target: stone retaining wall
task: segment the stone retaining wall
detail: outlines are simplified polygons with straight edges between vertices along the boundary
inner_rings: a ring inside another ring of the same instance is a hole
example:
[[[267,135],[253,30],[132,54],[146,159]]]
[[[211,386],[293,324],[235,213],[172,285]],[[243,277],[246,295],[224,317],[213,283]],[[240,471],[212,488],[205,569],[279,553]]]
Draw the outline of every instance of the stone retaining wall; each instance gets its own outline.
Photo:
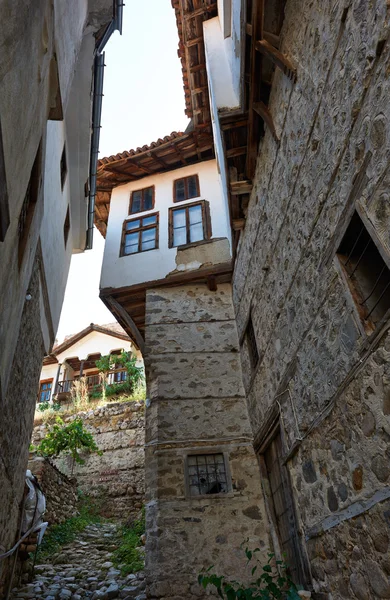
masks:
[[[144,492],[144,404],[132,401],[127,402],[111,403],[99,408],[64,418],[65,423],[79,417],[83,420],[86,429],[92,434],[99,449],[103,452],[102,456],[95,454],[84,456],[85,463],[81,465],[75,465],[73,475],[77,480],[77,486],[84,492],[97,499],[101,506],[101,511],[104,516],[126,519],[137,515],[143,504]],[[72,461],[69,456],[55,460],[56,465],[64,474],[71,475]],[[46,425],[41,425],[34,428],[32,442],[37,445],[45,435]]]
[[[43,519],[51,525],[61,523],[75,514],[77,499],[77,489],[75,480],[72,480],[58,470],[58,468],[46,459],[39,457],[34,457],[28,461],[28,467],[37,478],[41,486],[46,498],[46,505],[47,509]]]

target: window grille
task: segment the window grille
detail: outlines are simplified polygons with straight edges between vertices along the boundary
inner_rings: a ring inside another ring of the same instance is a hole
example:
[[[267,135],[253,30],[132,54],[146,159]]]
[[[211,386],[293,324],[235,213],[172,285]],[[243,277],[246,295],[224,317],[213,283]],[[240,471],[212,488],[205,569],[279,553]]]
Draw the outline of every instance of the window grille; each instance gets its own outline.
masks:
[[[344,269],[353,298],[363,323],[374,325],[380,321],[390,307],[390,271],[358,213],[355,211],[337,252],[339,260]]]
[[[199,182],[198,175],[193,175],[191,176],[185,177],[174,181],[174,202],[177,202],[189,199],[198,197],[200,195],[199,186]]]
[[[124,221],[122,240],[121,256],[142,252],[158,248],[158,213],[141,218]]]
[[[227,475],[224,457],[222,453],[216,454],[194,455],[187,456],[187,465],[189,485],[189,491],[191,496],[227,493],[228,489],[227,482]]]

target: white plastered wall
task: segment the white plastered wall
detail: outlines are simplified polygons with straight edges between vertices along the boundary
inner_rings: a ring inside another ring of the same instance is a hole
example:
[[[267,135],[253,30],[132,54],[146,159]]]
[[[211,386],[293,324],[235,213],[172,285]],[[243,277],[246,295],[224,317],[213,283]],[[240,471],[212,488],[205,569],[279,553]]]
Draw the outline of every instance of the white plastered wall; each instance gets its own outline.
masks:
[[[200,200],[208,200],[210,208],[212,238],[227,238],[230,244],[231,236],[226,205],[222,193],[216,160],[211,160],[145,178],[139,181],[116,187],[112,193],[100,285],[101,289],[109,287],[115,288],[134,285],[140,283],[162,279],[177,268],[176,262],[177,248],[168,248],[168,218],[169,208],[182,206]],[[159,212],[159,248],[127,256],[120,256],[123,222],[129,218],[136,218],[155,213]],[[200,196],[183,202],[173,203],[173,184],[174,180],[197,173],[199,178]],[[134,190],[140,189],[155,185],[155,208],[145,212],[129,215],[130,194]]]
[[[242,79],[241,75],[242,69],[242,59],[243,53],[241,50],[242,38],[243,18],[242,13],[245,3],[240,0],[218,0],[218,17],[204,22],[205,30],[212,21],[217,20],[220,24],[223,50],[229,65],[230,73],[230,78],[233,89],[236,96],[241,103],[242,87]],[[225,8],[227,4],[231,5],[230,11],[231,13],[231,35],[225,38],[223,35],[223,28]]]

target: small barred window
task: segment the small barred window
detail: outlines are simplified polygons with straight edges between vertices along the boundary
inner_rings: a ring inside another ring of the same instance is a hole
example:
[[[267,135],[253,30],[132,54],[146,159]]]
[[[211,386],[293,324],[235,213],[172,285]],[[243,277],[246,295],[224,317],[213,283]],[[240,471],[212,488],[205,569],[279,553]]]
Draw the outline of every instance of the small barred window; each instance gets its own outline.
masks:
[[[227,475],[225,461],[223,453],[217,454],[193,455],[187,457],[187,463],[189,486],[189,491],[191,496],[195,496],[226,493],[228,491],[227,480]]]

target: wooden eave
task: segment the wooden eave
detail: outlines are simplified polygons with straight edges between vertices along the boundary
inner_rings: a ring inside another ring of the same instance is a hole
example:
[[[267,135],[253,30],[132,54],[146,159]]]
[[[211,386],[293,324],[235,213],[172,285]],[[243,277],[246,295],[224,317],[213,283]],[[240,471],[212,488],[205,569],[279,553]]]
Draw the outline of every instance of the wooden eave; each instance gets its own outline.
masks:
[[[72,347],[76,343],[85,337],[85,336],[94,331],[102,333],[125,341],[129,341],[128,335],[91,323],[89,326],[65,340],[63,343],[53,348],[53,350],[50,356],[55,358],[58,355]],[[58,362],[56,358],[55,362]]]
[[[117,186],[142,179],[149,176],[177,169],[189,165],[215,158],[211,124],[186,133],[174,133],[147,146],[106,158],[101,159],[98,164],[97,179],[97,192],[95,206],[95,224],[104,238],[108,219],[112,189]]]

